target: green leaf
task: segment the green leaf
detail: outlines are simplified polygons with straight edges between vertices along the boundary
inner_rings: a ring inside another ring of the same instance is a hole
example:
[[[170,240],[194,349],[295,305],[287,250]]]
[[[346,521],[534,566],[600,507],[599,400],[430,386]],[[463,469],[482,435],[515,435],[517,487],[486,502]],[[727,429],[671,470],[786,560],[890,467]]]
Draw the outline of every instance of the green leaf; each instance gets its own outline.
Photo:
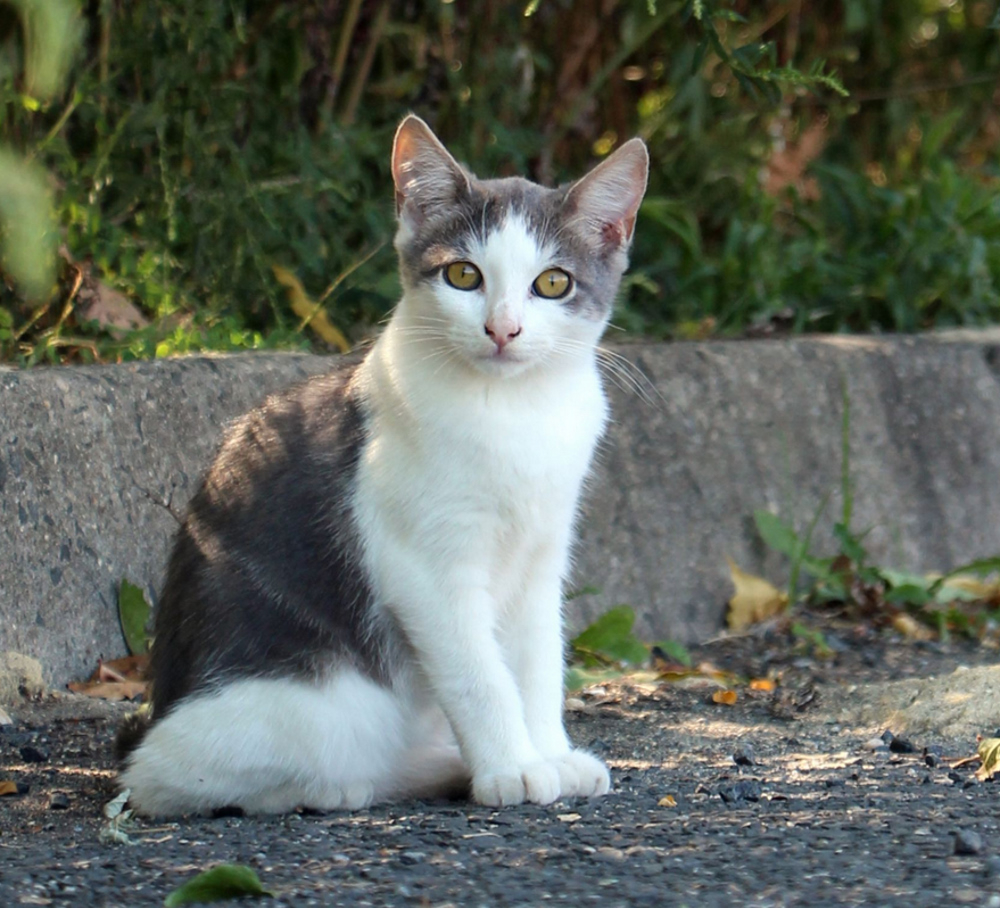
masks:
[[[844,523],[837,523],[834,527],[834,534],[840,545],[841,552],[857,565],[863,565],[867,559],[867,554],[858,537],[853,534]]]
[[[147,652],[149,647],[149,637],[147,630],[151,608],[141,588],[124,579],[120,583],[118,600],[119,616],[124,637],[131,655],[141,655]]]
[[[250,896],[272,897],[273,893],[264,889],[258,876],[253,869],[243,865],[223,864],[201,873],[169,894],[164,902],[165,908],[176,908],[183,905],[208,903]]]
[[[987,558],[980,559],[958,566],[936,580],[930,591],[935,594],[949,579],[961,574],[970,573],[983,576],[1000,570],[1000,555]]]
[[[573,649],[583,656],[594,655],[635,664],[643,662],[648,656],[648,648],[632,632],[635,616],[633,609],[625,604],[608,611],[589,626],[570,642]]]
[[[665,640],[657,643],[656,646],[666,655],[678,663],[690,667],[693,661],[690,652],[684,645],[677,641],[671,640]]]
[[[623,673],[619,668],[585,668],[578,666],[572,666],[566,669],[564,676],[565,689],[569,692],[573,692],[602,683],[622,677]]]
[[[753,512],[753,516],[758,532],[765,543],[771,548],[787,556],[794,558],[799,557],[803,542],[793,528],[776,515],[766,510],[760,509]]]

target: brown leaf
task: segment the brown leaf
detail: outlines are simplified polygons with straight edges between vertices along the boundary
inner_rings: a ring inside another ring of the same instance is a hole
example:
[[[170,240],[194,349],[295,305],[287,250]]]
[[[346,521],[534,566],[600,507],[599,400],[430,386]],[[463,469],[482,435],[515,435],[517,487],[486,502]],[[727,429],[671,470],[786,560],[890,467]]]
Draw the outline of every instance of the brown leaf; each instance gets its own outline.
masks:
[[[0,797],[7,796],[15,796],[19,794],[19,790],[16,782],[9,780],[0,781]]]
[[[980,740],[977,750],[981,763],[981,768],[976,772],[976,776],[981,782],[990,779],[1000,771],[1000,738],[985,738]]]
[[[749,686],[751,690],[764,691],[773,691],[776,687],[775,683],[772,679],[764,678],[757,678],[750,681]]]
[[[711,698],[714,703],[724,705],[734,705],[738,699],[737,691],[730,689],[714,691]]]
[[[905,637],[915,640],[922,640],[926,641],[934,639],[935,635],[931,629],[918,621],[912,616],[906,613],[902,612],[892,617],[891,622],[893,628]]]
[[[657,802],[658,806],[663,807],[676,807],[677,803],[676,799],[671,795],[666,795]]]
[[[784,610],[788,604],[788,596],[764,579],[742,571],[731,559],[727,559],[730,567],[731,578],[735,588],[735,595],[730,599],[727,622],[731,630],[739,630],[777,614]]]
[[[295,274],[287,269],[277,265],[272,265],[272,272],[279,283],[286,288],[290,305],[295,314],[327,343],[345,353],[350,350],[350,343],[340,330],[331,322],[325,311],[308,297],[303,286]]]
[[[145,695],[147,691],[147,683],[143,681],[126,680],[124,681],[106,681],[70,682],[67,686],[70,691],[87,696],[111,701],[132,700],[141,695]]]
[[[786,187],[793,186],[803,199],[814,200],[820,198],[820,188],[815,178],[806,174],[807,167],[822,153],[826,139],[827,118],[822,118],[813,123],[803,131],[796,141],[784,141],[776,147],[767,163],[764,185],[764,191],[773,196],[780,194]]]
[[[100,662],[97,670],[91,677],[90,681],[120,681],[131,680],[136,681],[145,679],[145,672],[149,662],[149,654],[123,656],[118,659]]]

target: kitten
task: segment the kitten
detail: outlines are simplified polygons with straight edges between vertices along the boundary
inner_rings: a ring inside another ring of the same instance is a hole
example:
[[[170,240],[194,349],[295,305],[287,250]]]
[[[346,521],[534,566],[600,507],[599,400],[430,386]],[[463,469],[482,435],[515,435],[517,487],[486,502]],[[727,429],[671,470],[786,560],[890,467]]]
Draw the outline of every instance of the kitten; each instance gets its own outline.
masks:
[[[626,260],[649,165],[644,144],[633,138],[577,183],[551,190],[519,178],[478,180],[456,162],[423,121],[409,115],[397,130],[392,157],[399,225],[396,240],[404,295],[386,328],[365,359],[271,397],[230,429],[178,532],[154,624],[152,721],[136,720],[122,730],[122,782],[137,809],[150,815],[201,812],[236,804],[249,813],[361,807],[376,801],[433,795],[462,788],[482,805],[545,804],[561,797],[602,795],[609,790],[609,771],[596,757],[572,747],[563,727],[561,591],[567,573],[579,494],[608,413],[595,358]]]

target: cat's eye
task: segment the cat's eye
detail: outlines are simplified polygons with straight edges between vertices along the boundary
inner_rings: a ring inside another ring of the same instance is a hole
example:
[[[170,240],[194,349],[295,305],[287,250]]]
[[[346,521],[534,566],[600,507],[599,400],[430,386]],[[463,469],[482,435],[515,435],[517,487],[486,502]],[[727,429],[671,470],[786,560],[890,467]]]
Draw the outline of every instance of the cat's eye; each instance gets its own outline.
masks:
[[[475,265],[469,262],[455,262],[445,267],[444,273],[445,279],[449,285],[459,290],[470,291],[477,289],[481,286],[483,279],[481,272]]]
[[[557,299],[565,296],[572,287],[572,279],[568,273],[559,268],[553,268],[545,271],[534,280],[533,287],[535,293],[544,298]]]

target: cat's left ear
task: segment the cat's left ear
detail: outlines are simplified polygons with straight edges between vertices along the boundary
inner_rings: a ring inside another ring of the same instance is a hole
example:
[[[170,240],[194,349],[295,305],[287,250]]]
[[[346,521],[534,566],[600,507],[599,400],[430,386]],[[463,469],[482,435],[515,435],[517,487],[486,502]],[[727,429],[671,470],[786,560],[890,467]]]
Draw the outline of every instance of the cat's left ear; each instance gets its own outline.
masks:
[[[586,233],[595,238],[598,244],[606,250],[626,247],[632,240],[638,209],[646,189],[649,165],[649,157],[644,141],[634,138],[624,144],[588,174],[571,186],[566,198],[566,205],[573,206],[575,219],[579,218]]]
[[[401,123],[396,132],[392,155],[392,173],[394,181],[397,215],[402,216],[404,211],[418,218],[434,207],[450,205],[469,188],[469,177],[423,120],[411,113]]]

